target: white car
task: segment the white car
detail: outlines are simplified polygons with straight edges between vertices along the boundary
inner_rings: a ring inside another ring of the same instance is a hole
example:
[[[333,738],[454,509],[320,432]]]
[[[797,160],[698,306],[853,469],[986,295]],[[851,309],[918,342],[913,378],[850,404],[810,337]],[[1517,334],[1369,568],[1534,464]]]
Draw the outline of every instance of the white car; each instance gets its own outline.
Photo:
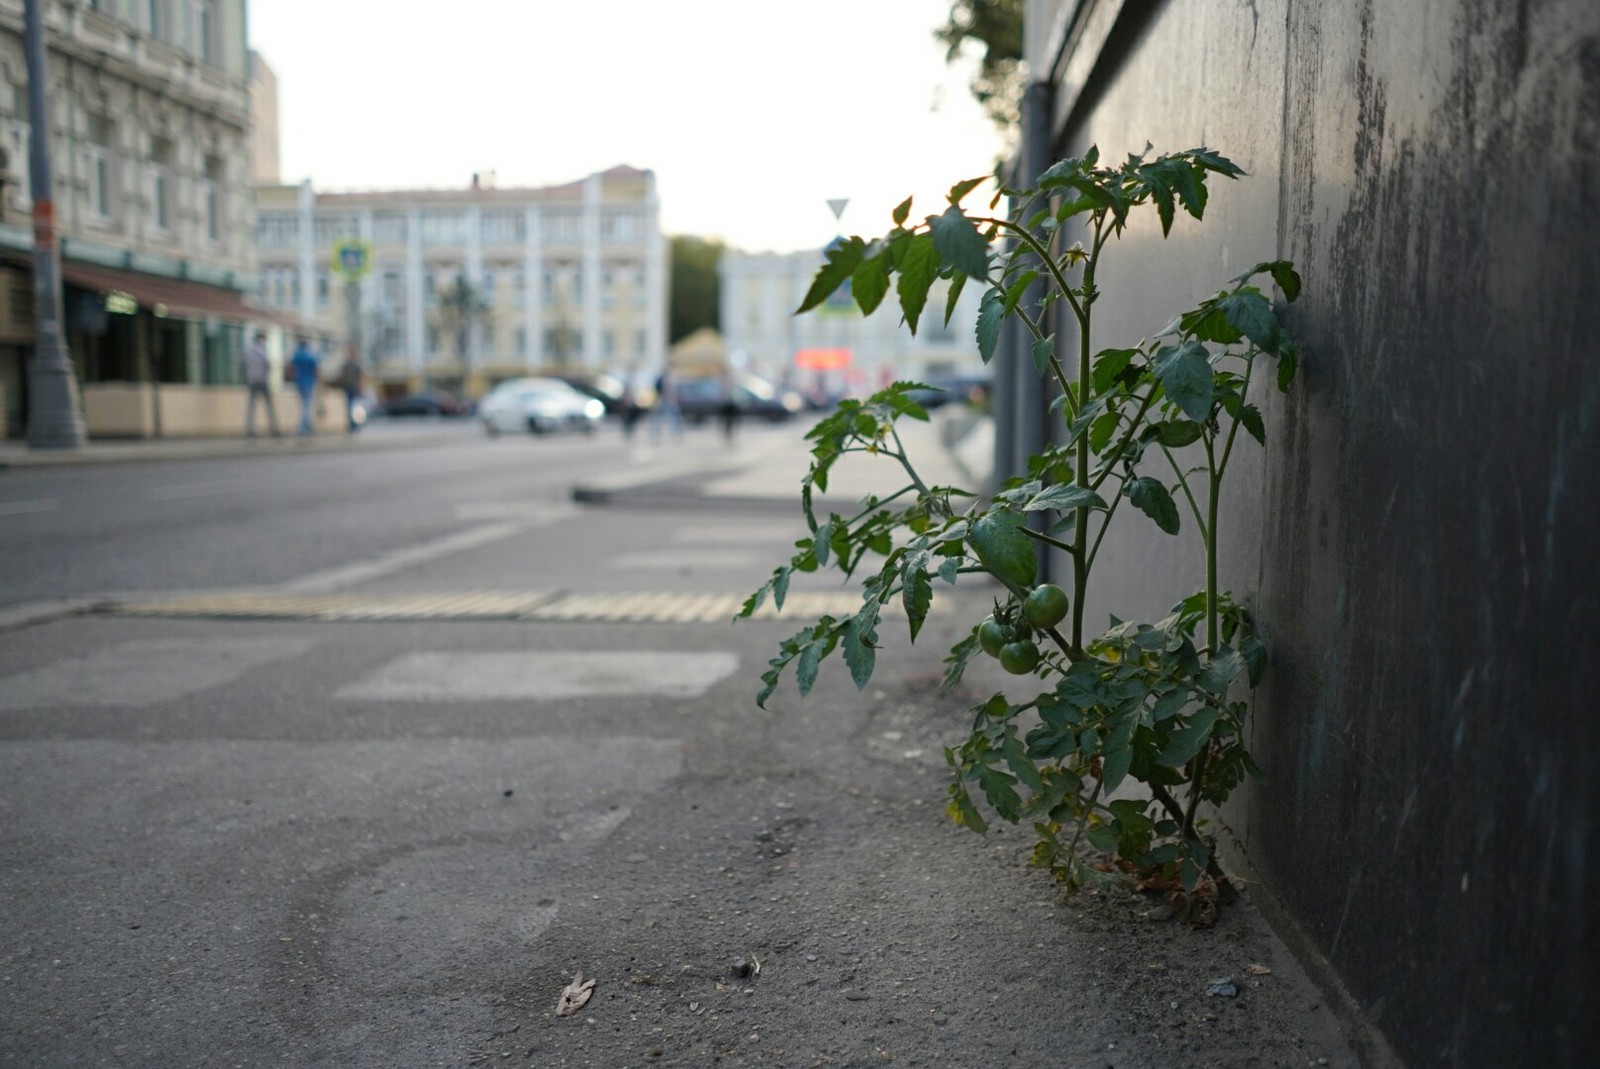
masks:
[[[604,416],[604,404],[597,399],[584,394],[559,379],[534,377],[509,380],[498,385],[479,402],[478,415],[487,434],[530,432],[536,434],[554,433],[565,430],[578,430],[590,435],[599,427]]]

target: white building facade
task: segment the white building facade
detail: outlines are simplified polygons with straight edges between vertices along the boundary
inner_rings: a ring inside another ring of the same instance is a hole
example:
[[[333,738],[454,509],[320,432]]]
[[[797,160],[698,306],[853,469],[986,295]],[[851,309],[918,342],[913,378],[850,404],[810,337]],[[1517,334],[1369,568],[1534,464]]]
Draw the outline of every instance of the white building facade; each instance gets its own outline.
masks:
[[[245,1],[230,0],[43,0],[47,112],[68,347],[82,383],[90,434],[105,428],[96,405],[134,384],[148,392],[163,384],[198,388],[235,383],[241,339],[258,317],[242,298],[253,286]],[[0,145],[6,158],[0,193],[0,268],[7,291],[31,293],[32,204],[29,173],[29,74],[23,44],[24,0],[0,0]],[[24,398],[25,354],[32,348],[31,326],[13,308],[0,327],[0,390],[5,394],[9,431],[17,434]],[[146,434],[144,416],[116,424],[116,434]],[[178,427],[169,405],[167,430]]]
[[[666,350],[666,256],[654,176],[650,171],[619,166],[566,185],[501,189],[477,178],[465,189],[320,193],[309,184],[258,188],[256,233],[263,301],[354,344],[372,379],[388,394],[431,386],[477,396],[498,380],[543,370],[622,372],[661,366]],[[335,249],[354,245],[368,259],[364,275],[351,283],[335,263]],[[468,294],[476,311],[461,315],[461,293]]]
[[[794,315],[824,258],[823,249],[786,253],[748,253],[729,249],[723,256],[719,267],[721,328],[729,350],[753,371],[809,392],[866,394],[896,379],[918,379],[982,370],[974,338],[981,287],[968,284],[961,293],[947,325],[944,318],[948,289],[943,281],[934,284],[915,335],[907,328],[892,291],[872,317],[863,317],[844,289],[819,308],[800,316]]]

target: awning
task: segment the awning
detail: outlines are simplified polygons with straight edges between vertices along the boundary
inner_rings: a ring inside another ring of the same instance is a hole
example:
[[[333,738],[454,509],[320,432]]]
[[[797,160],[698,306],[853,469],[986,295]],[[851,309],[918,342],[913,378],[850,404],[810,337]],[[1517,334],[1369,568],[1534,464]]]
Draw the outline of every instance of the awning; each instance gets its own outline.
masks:
[[[61,264],[61,273],[64,281],[78,287],[104,294],[119,293],[128,295],[141,306],[151,310],[165,309],[165,313],[178,318],[195,319],[216,318],[236,323],[273,321],[284,322],[284,317],[246,303],[239,291],[192,281],[172,279],[124,270],[83,264],[64,260]]]

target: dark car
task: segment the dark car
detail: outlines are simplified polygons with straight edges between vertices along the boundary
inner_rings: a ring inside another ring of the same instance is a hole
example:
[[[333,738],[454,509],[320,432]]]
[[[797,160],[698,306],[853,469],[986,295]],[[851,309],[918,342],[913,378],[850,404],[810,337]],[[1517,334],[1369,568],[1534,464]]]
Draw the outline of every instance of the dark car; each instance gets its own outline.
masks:
[[[931,410],[953,403],[980,403],[988,398],[992,387],[992,377],[987,374],[944,374],[931,376],[926,379],[926,389],[912,390],[909,395],[926,409]]]
[[[601,401],[608,416],[620,413],[624,406],[625,385],[617,376],[602,372],[594,374],[558,373],[548,376],[565,382],[580,392]]]
[[[764,419],[775,422],[786,420],[805,409],[804,399],[795,391],[780,389],[756,375],[741,375],[732,384],[733,400],[740,416]],[[728,399],[728,384],[721,378],[680,379],[676,384],[676,400],[685,421],[695,423],[720,416]]]
[[[474,408],[471,404],[445,391],[431,389],[383,401],[379,406],[378,413],[387,417],[422,416],[437,416],[450,417],[471,415]]]

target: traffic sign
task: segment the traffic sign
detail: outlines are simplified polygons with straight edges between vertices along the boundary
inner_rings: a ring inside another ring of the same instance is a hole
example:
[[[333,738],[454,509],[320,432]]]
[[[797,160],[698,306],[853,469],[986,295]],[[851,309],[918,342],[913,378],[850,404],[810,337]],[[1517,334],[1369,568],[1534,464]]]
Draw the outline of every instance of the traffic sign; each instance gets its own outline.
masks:
[[[358,281],[370,273],[372,256],[370,243],[357,239],[344,239],[334,244],[332,255],[332,270],[348,281]]]

